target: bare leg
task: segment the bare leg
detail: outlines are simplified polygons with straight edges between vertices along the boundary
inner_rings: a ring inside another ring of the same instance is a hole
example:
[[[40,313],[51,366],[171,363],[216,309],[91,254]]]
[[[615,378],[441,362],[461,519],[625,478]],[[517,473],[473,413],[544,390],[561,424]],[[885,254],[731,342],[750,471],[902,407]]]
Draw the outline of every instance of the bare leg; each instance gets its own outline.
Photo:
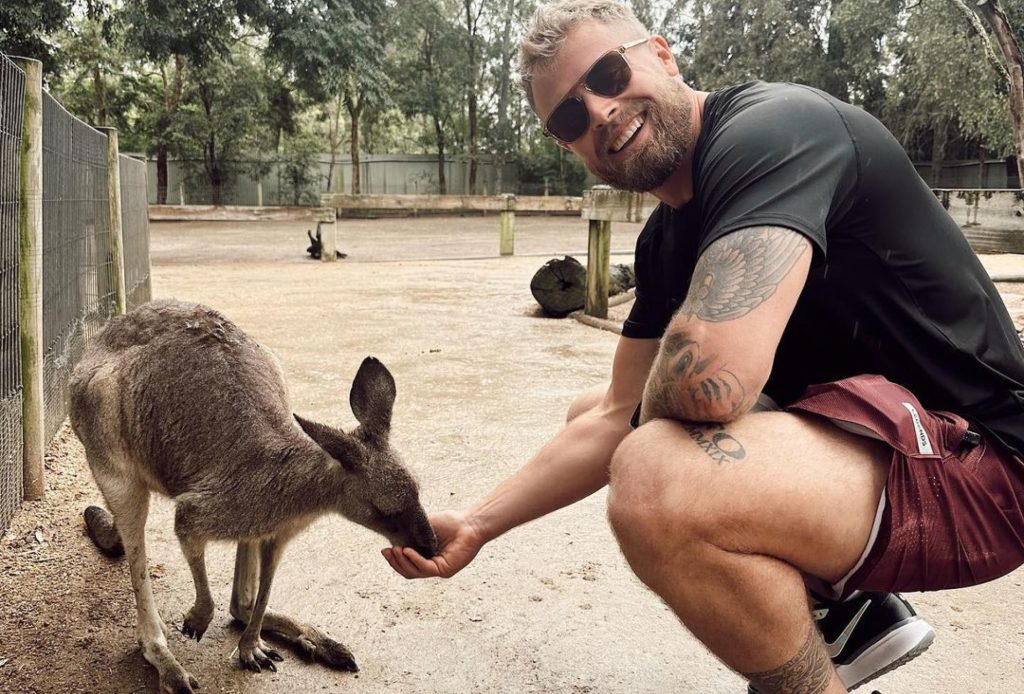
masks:
[[[97,472],[97,465],[91,465],[97,483],[101,490],[112,513],[121,537],[128,560],[137,609],[137,639],[144,657],[159,673],[160,691],[172,694],[194,694],[199,682],[180,665],[168,647],[163,624],[155,606],[149,577],[144,536],[145,524],[148,513],[149,491],[141,484],[106,476]]]
[[[729,666],[748,677],[763,692],[814,694],[845,691],[811,622],[802,573],[837,582],[856,562],[865,548],[888,467],[889,452],[878,443],[851,435],[825,424],[781,412],[749,415],[723,428],[708,428],[663,421],[649,423],[627,438],[613,459],[609,515],[624,554],[637,575],[673,609],[690,631]]]
[[[295,645],[307,658],[321,661],[331,667],[345,671],[355,672],[359,670],[349,649],[314,627],[268,609],[264,612],[263,633],[272,633]],[[248,624],[255,602],[259,577],[258,548],[254,543],[239,542],[237,551],[230,612],[233,617],[244,624]]]
[[[239,659],[243,666],[255,672],[260,672],[263,667],[276,671],[275,661],[284,660],[280,654],[267,646],[260,637],[274,575],[283,550],[283,544],[275,539],[269,539],[261,542],[259,547],[260,555],[259,586],[254,607],[247,625],[241,636],[238,648]]]

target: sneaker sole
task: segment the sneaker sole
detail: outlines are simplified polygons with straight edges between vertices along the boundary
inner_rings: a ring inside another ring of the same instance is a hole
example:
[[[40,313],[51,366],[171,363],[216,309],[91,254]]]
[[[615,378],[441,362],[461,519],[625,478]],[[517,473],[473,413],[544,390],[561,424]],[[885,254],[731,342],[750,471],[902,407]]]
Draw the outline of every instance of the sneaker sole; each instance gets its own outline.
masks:
[[[935,637],[934,629],[923,619],[918,617],[897,627],[870,648],[857,656],[854,663],[837,666],[837,673],[846,688],[851,691],[902,666],[925,652],[933,642]],[[758,690],[748,684],[748,694],[759,694]]]
[[[926,621],[919,617],[898,627],[862,653],[850,665],[840,665],[837,669],[840,678],[848,689],[852,690],[885,674],[909,662],[927,650],[934,640],[935,632]]]

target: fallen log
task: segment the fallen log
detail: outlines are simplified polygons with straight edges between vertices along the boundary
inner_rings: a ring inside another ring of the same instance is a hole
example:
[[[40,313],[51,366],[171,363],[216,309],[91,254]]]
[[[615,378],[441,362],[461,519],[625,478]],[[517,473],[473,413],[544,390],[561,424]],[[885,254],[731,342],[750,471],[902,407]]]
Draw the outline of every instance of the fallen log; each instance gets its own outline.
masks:
[[[553,317],[563,317],[572,312],[583,308],[586,300],[586,270],[584,265],[570,255],[559,259],[553,259],[547,262],[535,273],[530,283],[531,292],[546,314]],[[609,280],[609,296],[613,296],[633,288],[636,283],[632,265],[614,264],[610,267]]]

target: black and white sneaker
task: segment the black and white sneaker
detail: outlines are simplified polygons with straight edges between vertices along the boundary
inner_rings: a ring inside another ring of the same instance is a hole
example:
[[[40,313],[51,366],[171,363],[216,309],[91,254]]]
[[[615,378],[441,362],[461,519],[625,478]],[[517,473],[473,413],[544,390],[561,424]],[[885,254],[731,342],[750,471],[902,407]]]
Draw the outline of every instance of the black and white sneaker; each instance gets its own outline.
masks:
[[[934,640],[934,631],[924,619],[917,615],[912,606],[898,594],[886,593],[860,593],[846,602],[819,602],[812,611],[830,657],[844,686],[850,691],[900,666],[924,652]],[[757,688],[749,685],[747,694],[757,694]]]

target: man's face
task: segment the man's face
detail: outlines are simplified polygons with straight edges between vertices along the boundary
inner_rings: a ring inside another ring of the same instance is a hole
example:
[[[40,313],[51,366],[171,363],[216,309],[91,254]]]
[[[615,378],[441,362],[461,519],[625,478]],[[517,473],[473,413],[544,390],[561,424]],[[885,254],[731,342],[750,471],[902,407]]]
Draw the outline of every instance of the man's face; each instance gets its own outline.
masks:
[[[578,83],[586,71],[606,52],[636,38],[635,31],[592,21],[575,26],[568,36],[550,68],[534,76],[532,87],[538,115],[544,122],[560,101],[571,92],[583,100],[589,116],[589,126],[580,138],[566,145],[590,171],[611,185],[624,190],[649,191],[660,186],[680,165],[684,156],[692,149],[692,105],[682,84],[678,79],[674,60],[664,43],[652,38],[647,43],[628,49],[626,54],[632,73],[629,85],[616,97],[605,97],[589,92]]]

